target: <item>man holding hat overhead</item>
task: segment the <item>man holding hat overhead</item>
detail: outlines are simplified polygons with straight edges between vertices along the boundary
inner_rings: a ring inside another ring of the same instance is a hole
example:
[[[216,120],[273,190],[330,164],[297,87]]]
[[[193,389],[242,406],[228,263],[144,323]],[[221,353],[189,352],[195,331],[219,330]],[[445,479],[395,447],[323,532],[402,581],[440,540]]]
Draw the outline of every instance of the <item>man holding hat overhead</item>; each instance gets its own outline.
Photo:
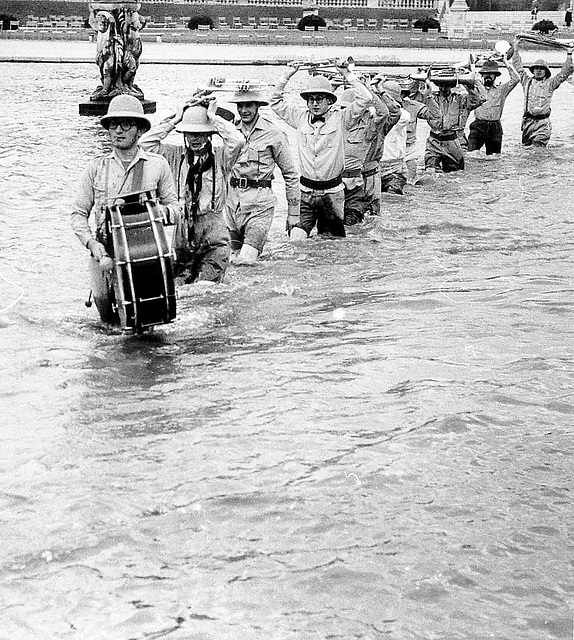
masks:
[[[229,192],[225,212],[225,217],[231,238],[232,261],[236,254],[235,264],[253,264],[263,249],[273,220],[276,197],[271,187],[275,166],[278,166],[284,179],[287,204],[287,231],[299,222],[299,208],[300,200],[299,175],[289,148],[287,137],[276,125],[260,113],[260,107],[269,103],[259,92],[251,90],[236,91],[230,101],[236,104],[241,121],[237,127],[247,142],[231,172]]]
[[[185,276],[185,282],[206,281],[221,282],[229,263],[230,249],[230,238],[223,216],[228,190],[227,184],[231,170],[246,140],[235,126],[216,113],[215,101],[208,98],[204,101],[192,98],[190,107],[185,103],[176,113],[151,129],[140,141],[143,147],[161,153],[167,160],[175,178],[177,194],[183,205],[183,215],[176,226],[174,237],[174,247],[176,255],[176,273]],[[183,144],[174,144],[162,142],[173,129],[183,134]],[[222,145],[212,145],[212,134],[218,134],[222,140]]]
[[[469,126],[468,151],[472,152],[480,150],[484,144],[486,155],[501,154],[503,132],[501,124],[501,118],[506,99],[510,93],[518,84],[520,80],[518,73],[508,61],[505,55],[503,60],[510,77],[508,81],[499,85],[495,84],[496,78],[501,75],[498,63],[494,60],[486,60],[479,71],[482,79],[486,95],[486,101],[474,111],[475,119]]]
[[[113,267],[113,262],[107,252],[108,241],[106,226],[106,210],[121,197],[148,191],[154,194],[162,209],[166,223],[173,224],[179,217],[180,211],[171,172],[166,160],[158,154],[146,152],[139,144],[140,136],[150,129],[151,124],[144,112],[141,102],[135,96],[119,95],[110,101],[106,115],[99,121],[109,132],[112,151],[91,161],[81,178],[71,216],[71,225],[80,242],[89,249],[93,259],[90,264],[93,297],[103,321],[112,322],[112,318],[108,316],[111,307],[109,303],[109,279],[107,274]],[[91,231],[89,216],[93,215],[95,234]]]
[[[551,124],[550,120],[551,106],[551,101],[553,93],[574,71],[572,60],[573,47],[568,47],[566,59],[559,73],[552,77],[547,63],[543,58],[539,58],[529,66],[531,75],[525,70],[518,50],[520,41],[517,35],[514,40],[514,53],[511,61],[519,75],[524,95],[524,111],[522,121],[522,144],[526,146],[547,146],[551,135]]]
[[[271,98],[271,107],[278,115],[297,131],[297,152],[300,171],[301,195],[300,220],[291,230],[290,237],[296,241],[307,238],[316,224],[318,233],[342,237],[346,235],[344,225],[344,190],[342,178],[345,163],[344,142],[345,134],[354,118],[361,114],[371,101],[371,93],[348,68],[345,63],[338,66],[343,79],[356,91],[352,105],[343,110],[333,110],[337,98],[328,79],[322,75],[309,75],[305,88],[299,93],[307,105],[290,103],[285,98],[285,87],[290,78],[298,71],[298,63],[294,64],[277,82]]]

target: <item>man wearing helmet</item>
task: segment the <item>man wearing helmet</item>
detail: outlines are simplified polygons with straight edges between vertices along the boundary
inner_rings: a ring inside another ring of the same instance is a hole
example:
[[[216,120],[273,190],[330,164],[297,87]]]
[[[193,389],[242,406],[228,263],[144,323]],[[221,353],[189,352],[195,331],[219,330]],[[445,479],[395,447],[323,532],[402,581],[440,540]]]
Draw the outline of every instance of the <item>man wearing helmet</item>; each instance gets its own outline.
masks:
[[[517,72],[509,63],[505,54],[503,61],[508,71],[510,77],[508,81],[499,85],[495,84],[496,78],[501,75],[498,63],[494,60],[486,60],[479,71],[484,87],[487,100],[474,111],[475,120],[469,125],[468,152],[479,151],[484,144],[486,155],[501,154],[503,132],[501,124],[501,118],[506,99],[510,93],[518,84],[520,80]]]
[[[254,263],[264,247],[273,218],[275,204],[277,199],[271,187],[275,166],[279,167],[284,179],[287,204],[287,231],[299,221],[299,208],[300,200],[299,175],[291,153],[286,135],[271,120],[260,113],[260,107],[270,103],[257,91],[246,90],[236,92],[229,101],[236,104],[241,121],[237,127],[245,138],[246,142],[236,163],[232,169],[230,180],[230,187],[225,212],[225,217],[231,238],[232,261],[235,254],[235,264],[250,264]]]
[[[431,89],[431,80],[427,78],[427,89],[425,101],[428,110],[427,119],[430,129],[425,148],[425,169],[426,175],[417,182],[422,184],[425,180],[432,177],[436,170],[440,168],[446,173],[465,169],[464,155],[459,136],[461,125],[469,112],[474,110],[484,102],[486,98],[481,82],[469,81],[465,88],[464,93],[456,93],[451,90],[459,83],[456,79],[441,79],[437,78],[433,80],[438,86],[438,92],[434,93]]]
[[[544,59],[540,58],[530,65],[531,75],[525,69],[519,51],[520,38],[516,36],[514,40],[514,53],[512,57],[512,62],[519,75],[524,95],[524,111],[522,121],[522,144],[526,146],[547,146],[551,135],[551,124],[550,120],[551,106],[551,101],[553,93],[573,72],[572,56],[573,48],[569,47],[567,51],[566,59],[560,72],[552,77],[548,65]]]
[[[106,210],[122,196],[150,191],[157,198],[166,222],[172,224],[178,219],[180,212],[172,176],[166,160],[157,154],[146,152],[139,144],[140,137],[150,128],[151,124],[144,111],[140,101],[135,96],[121,95],[110,100],[107,113],[99,122],[109,131],[112,151],[91,161],[81,179],[71,217],[71,225],[80,242],[89,249],[93,259],[91,263],[92,294],[103,321],[112,322],[109,278],[108,273],[113,267],[113,262],[107,252],[108,240],[106,226]],[[91,230],[89,219],[93,215],[95,234]]]
[[[344,64],[339,68],[345,80],[355,91],[355,98],[351,105],[342,111],[332,109],[337,98],[328,79],[321,75],[309,76],[305,88],[299,93],[307,105],[289,103],[284,96],[286,83],[298,70],[298,64],[294,63],[279,80],[272,94],[271,107],[278,115],[297,131],[297,151],[300,171],[301,195],[300,220],[291,230],[291,238],[297,240],[307,238],[316,224],[318,234],[329,234],[342,237],[346,235],[344,227],[344,189],[342,179],[345,161],[344,146],[345,132],[353,121],[371,101],[371,93]]]
[[[193,106],[183,105],[175,115],[164,120],[143,136],[140,142],[144,148],[161,153],[167,160],[175,178],[177,194],[183,205],[183,215],[176,226],[174,237],[174,247],[176,255],[176,274],[185,276],[185,283],[200,281],[222,282],[229,262],[230,252],[230,238],[223,216],[228,189],[227,184],[231,170],[246,141],[233,124],[216,114],[215,101],[209,101],[209,107],[196,102]],[[184,144],[164,143],[164,139],[174,129],[183,134]],[[212,136],[216,133],[222,138],[222,145],[212,145]]]

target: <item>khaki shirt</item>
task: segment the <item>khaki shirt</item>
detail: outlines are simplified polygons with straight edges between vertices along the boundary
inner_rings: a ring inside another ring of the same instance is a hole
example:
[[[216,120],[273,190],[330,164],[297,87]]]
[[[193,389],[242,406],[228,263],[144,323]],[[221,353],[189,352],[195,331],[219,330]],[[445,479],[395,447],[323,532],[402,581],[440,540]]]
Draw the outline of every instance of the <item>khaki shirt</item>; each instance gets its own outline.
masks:
[[[559,73],[541,81],[534,80],[531,74],[524,68],[522,60],[516,48],[512,58],[512,63],[519,75],[523,89],[525,102],[524,108],[524,112],[534,115],[546,115],[550,113],[551,107],[551,100],[553,92],[563,83],[574,70],[572,63],[572,57],[568,55]]]
[[[241,124],[238,128],[245,138],[246,142],[231,172],[231,176],[237,178],[246,178],[252,180],[272,180],[275,166],[279,167],[285,183],[286,198],[289,205],[298,206],[300,202],[299,174],[290,150],[287,136],[273,123],[260,115],[254,125],[248,132]],[[275,203],[276,199],[271,188],[263,188],[259,189],[232,187],[239,190],[242,208],[260,205],[264,208]]]
[[[349,75],[349,85],[355,89],[355,101],[343,111],[330,110],[326,113],[324,122],[311,123],[310,114],[306,105],[300,101],[296,104],[287,102],[284,97],[285,87],[289,78],[283,76],[276,85],[271,97],[270,104],[274,112],[297,131],[297,154],[301,175],[311,180],[324,181],[336,178],[343,172],[345,164],[344,140],[346,132],[371,102],[371,93],[355,76]],[[335,192],[343,190],[342,184],[324,191]],[[312,191],[312,190],[301,185],[301,191]]]
[[[71,225],[77,237],[84,246],[94,237],[88,220],[92,214],[95,227],[100,233],[104,227],[106,210],[120,195],[134,192],[133,178],[135,165],[140,161],[144,163],[142,185],[138,185],[137,192],[150,191],[159,203],[167,207],[168,220],[173,223],[180,213],[172,175],[165,159],[157,154],[148,152],[140,147],[135,157],[126,170],[114,149],[111,153],[94,159],[90,162],[80,181],[71,217]]]
[[[507,67],[510,75],[510,80],[502,84],[489,87],[484,86],[486,97],[486,101],[479,107],[474,112],[475,119],[490,121],[497,121],[501,119],[506,99],[512,90],[517,86],[520,81],[519,75],[515,69],[511,67]]]
[[[432,132],[439,134],[444,134],[453,133],[464,128],[469,112],[480,106],[486,100],[481,83],[477,83],[474,87],[470,88],[464,93],[457,93],[451,92],[450,96],[444,96],[439,93],[431,93],[426,98],[426,105],[428,109],[427,120]]]

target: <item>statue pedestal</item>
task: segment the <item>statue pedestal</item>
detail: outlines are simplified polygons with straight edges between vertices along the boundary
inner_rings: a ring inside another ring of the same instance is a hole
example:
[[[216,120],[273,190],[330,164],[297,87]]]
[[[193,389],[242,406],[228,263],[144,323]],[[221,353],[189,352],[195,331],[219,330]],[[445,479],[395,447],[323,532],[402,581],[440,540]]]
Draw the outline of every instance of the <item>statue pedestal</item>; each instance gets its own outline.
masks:
[[[469,38],[469,30],[467,22],[467,13],[470,10],[466,0],[454,0],[447,13],[447,38]]]
[[[99,100],[97,101],[88,101],[79,103],[79,115],[88,116],[101,116],[106,115],[110,100]],[[141,101],[145,114],[154,113],[156,112],[156,103],[157,102],[145,99]]]

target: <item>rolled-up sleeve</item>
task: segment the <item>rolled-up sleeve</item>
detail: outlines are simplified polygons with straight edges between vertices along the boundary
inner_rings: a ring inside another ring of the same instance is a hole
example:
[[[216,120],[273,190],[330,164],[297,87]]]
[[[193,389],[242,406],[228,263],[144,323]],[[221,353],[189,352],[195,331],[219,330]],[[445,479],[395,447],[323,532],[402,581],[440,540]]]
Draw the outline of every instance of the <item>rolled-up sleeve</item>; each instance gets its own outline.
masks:
[[[88,242],[93,236],[89,223],[89,217],[95,202],[94,188],[93,186],[94,182],[95,168],[93,163],[90,164],[82,175],[76,194],[76,197],[71,215],[71,225],[74,232],[84,247]]]

